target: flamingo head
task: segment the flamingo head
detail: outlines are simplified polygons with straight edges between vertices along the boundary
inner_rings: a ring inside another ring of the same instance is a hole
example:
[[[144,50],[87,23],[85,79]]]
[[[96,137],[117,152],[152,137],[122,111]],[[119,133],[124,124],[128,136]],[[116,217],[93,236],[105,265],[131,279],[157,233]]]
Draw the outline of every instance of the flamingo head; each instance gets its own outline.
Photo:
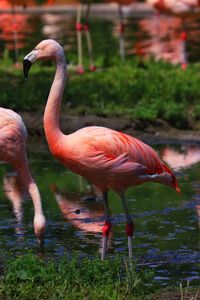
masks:
[[[64,58],[64,53],[63,49],[59,43],[52,39],[48,39],[42,41],[29,53],[24,57],[23,64],[24,75],[25,79],[28,79],[28,73],[33,63],[37,60],[52,60],[58,62]]]
[[[44,236],[46,228],[46,222],[45,218],[43,214],[39,215],[36,215],[34,218],[34,229],[36,238],[39,245],[43,245],[44,241]]]

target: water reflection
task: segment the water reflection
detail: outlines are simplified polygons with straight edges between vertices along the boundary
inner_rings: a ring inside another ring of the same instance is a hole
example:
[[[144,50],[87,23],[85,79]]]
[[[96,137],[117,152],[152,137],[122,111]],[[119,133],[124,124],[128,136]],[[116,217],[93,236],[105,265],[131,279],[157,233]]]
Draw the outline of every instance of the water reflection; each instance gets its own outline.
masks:
[[[161,156],[164,161],[173,169],[179,170],[183,168],[187,168],[199,162],[200,162],[200,147],[196,145],[183,145],[178,149],[171,146],[167,146],[161,150]]]
[[[64,218],[70,222],[75,228],[84,232],[87,234],[102,234],[102,228],[104,224],[104,211],[103,204],[98,199],[96,203],[96,197],[94,194],[86,195],[64,193],[58,190],[58,189],[55,185],[51,185],[51,189],[54,194],[55,199],[62,214]],[[109,236],[109,245],[112,238],[112,232]],[[101,246],[98,252],[101,253]]]
[[[28,194],[23,185],[22,185],[16,172],[11,172],[4,175],[3,180],[3,191],[5,195],[10,201],[12,205],[12,209],[16,220],[15,231],[20,241],[23,237],[24,232],[23,221],[23,202],[25,198],[27,198]]]
[[[184,22],[181,17],[164,15],[157,16],[153,14],[147,17],[139,18],[128,16],[128,9],[123,19],[123,32],[119,30],[119,18],[113,17],[112,13],[102,16],[91,16],[90,24],[95,58],[101,58],[105,56],[108,61],[108,54],[113,57],[113,53],[118,54],[118,39],[121,34],[121,52],[125,52],[130,55],[138,55],[144,58],[154,57],[157,60],[165,60],[175,64],[186,64],[187,60],[192,61],[197,61],[199,57],[200,37],[199,20],[198,16],[188,15]],[[75,57],[77,62],[77,42],[75,24],[76,22],[74,13],[44,13],[39,15],[35,15],[28,13],[16,13],[10,14],[0,14],[0,39],[3,43],[2,52],[6,47],[13,53],[17,49],[24,53],[27,51],[26,47],[30,48],[32,44],[37,43],[39,39],[46,38],[54,38],[64,45],[70,56]],[[87,44],[83,44],[83,50],[84,52]],[[182,33],[184,27],[185,37]],[[122,49],[125,45],[125,50]],[[132,9],[134,11],[134,4]]]
[[[137,259],[141,267],[154,269],[156,273],[156,279],[163,284],[172,283],[176,284],[182,280],[191,279],[200,279],[199,227],[200,205],[200,165],[199,160],[200,146],[189,145],[160,145],[159,150],[161,155],[178,173],[182,193],[178,196],[174,191],[158,184],[146,184],[130,189],[127,194],[128,204],[136,226],[133,247],[134,259]],[[84,255],[93,255],[100,251],[101,239],[101,229],[104,222],[104,213],[102,203],[94,201],[94,194],[87,181],[68,171],[46,154],[35,151],[29,154],[31,169],[39,185],[43,202],[44,210],[48,221],[45,239],[45,251],[44,256],[48,258],[58,258],[71,252],[76,251]],[[16,215],[15,223],[11,217],[7,199],[1,196],[0,209],[0,247],[4,253],[14,254],[25,253],[30,249],[36,250],[35,239],[32,227],[32,218],[33,210],[31,201],[13,202],[13,210]],[[109,253],[114,255],[119,253],[127,257],[127,240],[124,225],[125,219],[119,198],[112,191],[109,196],[109,202],[112,212],[113,234],[109,247]],[[5,192],[10,190],[9,186],[15,186],[17,179],[14,175],[5,176],[6,165],[0,165],[0,175],[4,180],[4,188]],[[23,223],[26,229],[26,237],[18,243],[18,235],[12,235],[17,223]],[[49,186],[52,182],[56,183],[52,190]],[[23,197],[23,193],[19,192],[18,199]],[[6,196],[13,198],[12,193]],[[40,141],[35,149],[39,149]]]

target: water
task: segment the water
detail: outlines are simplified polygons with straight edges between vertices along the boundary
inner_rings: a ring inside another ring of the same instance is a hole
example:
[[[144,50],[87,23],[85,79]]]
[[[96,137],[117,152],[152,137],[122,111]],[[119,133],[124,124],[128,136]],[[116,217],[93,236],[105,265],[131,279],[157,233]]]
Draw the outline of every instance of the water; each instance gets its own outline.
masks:
[[[124,8],[125,15],[124,16],[125,30],[124,34],[125,40],[125,49],[126,55],[133,57],[138,56],[142,58],[149,58],[153,57],[157,60],[162,59],[169,61],[175,64],[179,64],[188,59],[189,62],[199,61],[200,37],[200,20],[199,16],[193,16],[183,19],[171,16],[150,14],[144,17],[128,14]],[[9,49],[12,57],[22,57],[41,40],[47,38],[52,38],[58,40],[68,52],[68,59],[71,64],[77,64],[77,41],[75,28],[76,16],[75,10],[73,13],[44,13],[40,14],[18,13],[14,15],[6,13],[0,14],[0,53],[2,56],[5,49]],[[115,6],[115,13],[96,15],[92,14],[90,21],[91,32],[94,49],[94,56],[98,66],[107,66],[111,64],[114,55],[118,56],[119,50],[119,20],[116,13],[117,10]],[[186,52],[184,52],[184,46],[180,37],[183,30],[187,32]],[[86,41],[83,34],[83,48],[84,58],[88,57],[87,52]]]
[[[135,225],[135,231],[133,244],[134,248],[134,259],[138,259],[138,265],[143,268],[153,268],[155,272],[155,278],[165,285],[171,283],[176,284],[182,280],[190,280],[197,283],[200,279],[200,254],[199,250],[200,224],[200,183],[199,179],[200,167],[200,146],[189,145],[160,145],[156,147],[160,155],[174,168],[179,181],[182,192],[179,196],[174,190],[158,184],[145,184],[128,190],[127,195],[128,203]],[[38,149],[41,141],[36,145],[37,151],[29,151],[29,156],[31,168],[40,190],[47,222],[47,231],[45,237],[45,257],[50,257],[58,259],[62,256],[75,251],[87,255],[93,255],[100,252],[101,246],[101,229],[104,221],[103,206],[100,202],[92,201],[90,184],[82,178],[72,173],[57,162],[49,155],[45,145],[43,145],[43,151]],[[15,201],[15,214],[13,210],[12,199],[8,200],[5,194],[6,187],[2,185],[6,174],[11,171],[9,166],[1,163],[0,168],[1,185],[0,200],[0,243],[1,255],[15,255],[26,252],[31,249],[37,253],[38,249],[34,235],[32,223],[33,217],[33,206],[30,199],[23,202]],[[127,238],[125,234],[125,219],[120,200],[116,194],[110,191],[109,202],[112,214],[112,232],[110,236],[108,255],[119,253],[127,257]]]

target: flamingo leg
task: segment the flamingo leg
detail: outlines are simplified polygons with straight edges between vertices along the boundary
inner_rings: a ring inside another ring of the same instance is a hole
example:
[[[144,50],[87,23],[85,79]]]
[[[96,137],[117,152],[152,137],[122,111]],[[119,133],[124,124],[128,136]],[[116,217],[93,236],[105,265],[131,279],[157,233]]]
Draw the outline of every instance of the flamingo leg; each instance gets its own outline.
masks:
[[[126,218],[127,223],[126,226],[126,232],[128,239],[128,248],[129,258],[131,259],[133,256],[133,245],[132,240],[133,236],[134,226],[132,219],[129,213],[127,204],[124,196],[121,196],[122,203]]]
[[[17,65],[19,62],[19,51],[17,47],[18,41],[17,25],[16,20],[15,7],[14,4],[12,9],[13,19],[13,40],[14,44],[15,56],[15,64]]]
[[[91,71],[95,71],[96,69],[96,67],[94,63],[93,52],[92,40],[91,37],[89,23],[89,18],[91,6],[90,2],[88,5],[87,3],[87,8],[86,12],[85,19],[84,29],[87,43],[89,59],[90,65],[90,69]]]
[[[78,64],[77,73],[82,74],[84,73],[82,58],[83,56],[82,51],[83,53],[82,46],[82,31],[83,27],[81,22],[82,6],[83,5],[79,4],[77,11],[76,29],[77,34],[77,38],[78,54]]]
[[[185,28],[185,23],[183,18],[182,25],[182,30],[180,38],[181,40],[181,69],[184,70],[186,69],[188,64],[187,57],[186,46],[187,38],[187,34]]]
[[[120,21],[119,32],[119,49],[121,60],[124,61],[125,59],[125,50],[124,33],[124,27],[123,16],[122,5],[119,5],[119,17]]]
[[[111,227],[111,225],[109,211],[108,201],[107,192],[103,193],[103,201],[105,212],[105,223],[103,227],[103,234],[102,245],[101,260],[103,261],[105,258],[106,251],[107,249],[107,245],[109,234]]]

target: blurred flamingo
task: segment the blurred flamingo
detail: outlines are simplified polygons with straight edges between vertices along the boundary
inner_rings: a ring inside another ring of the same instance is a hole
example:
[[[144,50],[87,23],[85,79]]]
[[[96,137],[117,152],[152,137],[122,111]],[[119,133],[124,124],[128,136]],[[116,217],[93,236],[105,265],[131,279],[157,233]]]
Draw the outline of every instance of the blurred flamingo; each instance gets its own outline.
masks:
[[[176,15],[177,15],[182,18],[182,31],[180,37],[180,39],[182,47],[182,60],[181,67],[183,70],[187,68],[187,64],[188,64],[187,60],[186,49],[186,44],[187,34],[185,30],[184,19],[184,18],[193,14],[197,12],[199,12],[200,2],[199,0],[146,0],[147,2],[148,3],[160,12],[165,13]]]
[[[14,48],[15,58],[15,66],[18,67],[20,66],[19,61],[19,49],[24,47],[25,43],[21,41],[24,36],[23,32],[27,32],[27,30],[30,31],[30,26],[27,25],[27,22],[28,16],[24,15],[25,14],[16,13],[15,8],[16,5],[20,5],[24,7],[25,8],[28,1],[22,0],[2,0],[4,1],[0,1],[0,8],[7,9],[12,9],[12,14],[8,13],[1,14],[0,17],[0,30],[2,31],[1,36],[1,37],[5,42],[6,40],[6,46],[9,50],[13,50]]]
[[[121,60],[124,61],[125,59],[125,38],[124,34],[125,30],[125,26],[123,10],[123,6],[128,6],[137,1],[135,0],[103,0],[107,3],[115,3],[118,5],[119,23],[119,52]]]
[[[180,18],[173,16],[169,16],[163,15],[159,17],[159,25],[156,18],[147,18],[139,20],[138,24],[139,24],[141,31],[148,35],[148,39],[144,40],[145,39],[139,39],[136,43],[135,52],[142,57],[154,57],[156,61],[162,59],[169,62],[173,64],[177,64],[185,62],[185,57],[183,51],[182,45],[180,42],[180,30],[182,26],[182,23]]]
[[[200,5],[200,4],[199,0],[146,0],[149,4],[158,10],[162,12],[171,13],[169,14],[186,15],[193,14]]]
[[[24,124],[21,118],[18,114],[11,110],[3,108],[0,108],[0,161],[6,162],[11,164],[18,175],[18,178],[23,186],[25,190],[27,190],[31,197],[33,202],[35,214],[34,215],[34,229],[37,240],[39,244],[43,244],[43,239],[45,228],[45,218],[43,213],[40,195],[39,191],[35,182],[30,172],[26,152],[26,148],[27,132]]]
[[[83,59],[82,34],[84,31],[85,35],[87,44],[90,66],[90,70],[95,72],[96,68],[93,55],[93,50],[89,21],[91,8],[92,4],[100,2],[111,3],[115,3],[118,5],[119,23],[119,52],[122,62],[125,58],[125,50],[124,33],[125,25],[123,15],[123,7],[132,4],[136,0],[102,0],[104,1],[98,0],[94,1],[90,0],[76,0],[72,1],[68,0],[48,0],[48,4],[52,5],[56,3],[78,3],[76,23],[77,42],[78,50],[78,65],[77,72],[80,74],[84,74]],[[87,6],[86,7],[84,17],[83,14],[83,5]]]
[[[56,70],[55,77],[50,90],[44,115],[44,127],[45,133],[50,150],[55,157],[63,164],[74,172],[80,174],[94,184],[103,194],[103,201],[105,209],[105,224],[103,228],[103,243],[101,259],[105,258],[106,247],[109,233],[111,228],[107,194],[110,189],[114,190],[121,198],[127,221],[126,230],[128,237],[129,253],[129,257],[132,257],[132,245],[133,223],[126,204],[125,197],[125,192],[128,187],[148,182],[156,182],[173,187],[178,192],[180,191],[178,184],[174,175],[166,165],[162,162],[157,154],[152,148],[141,141],[128,135],[105,127],[91,126],[83,128],[69,135],[65,135],[61,132],[59,124],[59,115],[60,105],[64,89],[66,77],[66,63],[63,49],[55,40],[42,40],[24,59],[24,74],[26,79],[28,76],[28,72],[32,64],[37,60],[53,60],[56,64]]]

